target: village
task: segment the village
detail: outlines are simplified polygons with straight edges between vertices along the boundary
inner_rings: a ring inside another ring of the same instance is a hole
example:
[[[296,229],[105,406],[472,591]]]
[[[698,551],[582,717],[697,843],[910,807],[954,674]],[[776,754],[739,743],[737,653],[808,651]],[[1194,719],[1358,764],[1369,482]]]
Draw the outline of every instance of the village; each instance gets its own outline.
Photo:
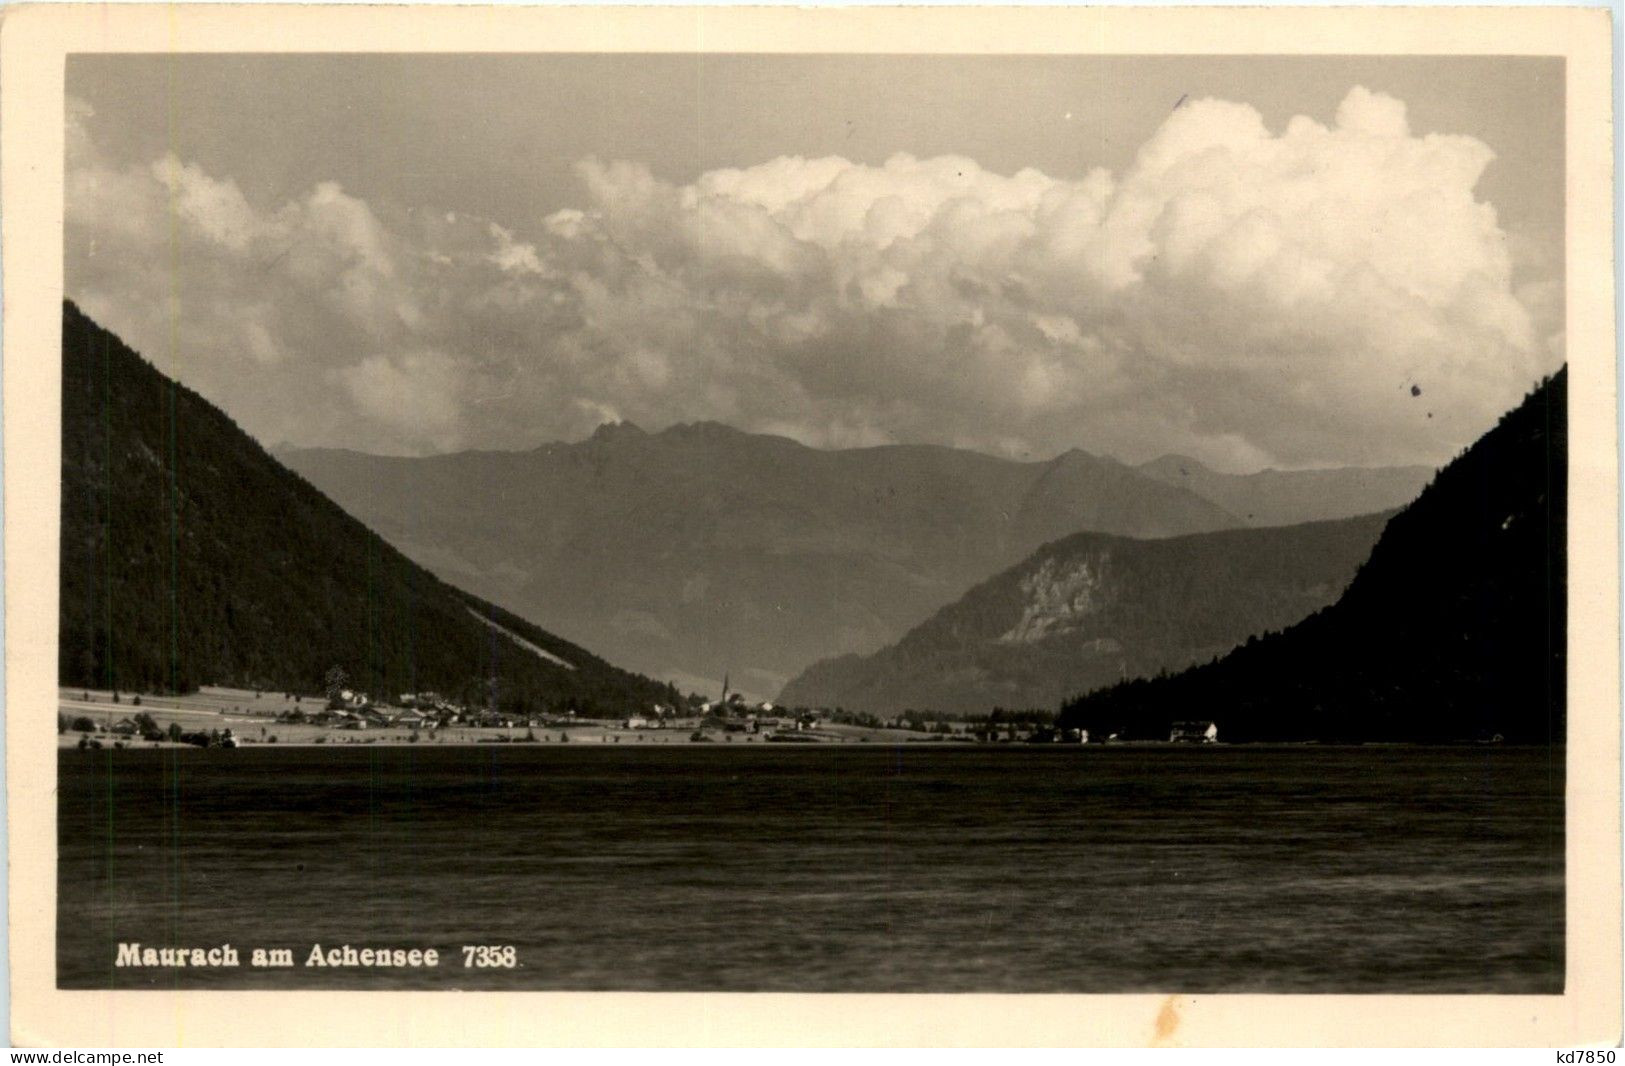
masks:
[[[836,708],[789,708],[727,692],[715,701],[692,696],[681,704],[654,703],[613,718],[583,716],[572,710],[559,714],[522,716],[486,707],[470,707],[431,690],[382,698],[348,686],[323,696],[206,686],[186,695],[129,694],[104,690],[62,689],[59,693],[58,734],[61,747],[95,748],[172,747],[238,748],[261,745],[632,743],[810,744],[851,743],[1064,744],[1076,745],[1137,744],[1114,733],[1093,736],[1086,730],[1056,728],[1043,712],[1008,714],[998,709],[984,718],[955,720],[912,711],[886,719]],[[1219,727],[1212,721],[1173,722],[1166,744],[1217,744]]]

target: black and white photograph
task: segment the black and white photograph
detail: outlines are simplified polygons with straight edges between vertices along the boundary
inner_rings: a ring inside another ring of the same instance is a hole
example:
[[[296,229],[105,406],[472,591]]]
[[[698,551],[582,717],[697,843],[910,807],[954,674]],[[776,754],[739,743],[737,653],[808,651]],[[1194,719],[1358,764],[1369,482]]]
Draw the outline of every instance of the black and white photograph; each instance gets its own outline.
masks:
[[[1571,617],[1570,499],[1568,59],[1538,54],[915,53],[898,51],[69,51],[62,66],[59,348],[59,403],[54,598],[54,708],[11,705],[10,716],[55,714],[51,818],[50,988],[69,991],[1243,994],[1558,997],[1574,992],[1570,769]]]

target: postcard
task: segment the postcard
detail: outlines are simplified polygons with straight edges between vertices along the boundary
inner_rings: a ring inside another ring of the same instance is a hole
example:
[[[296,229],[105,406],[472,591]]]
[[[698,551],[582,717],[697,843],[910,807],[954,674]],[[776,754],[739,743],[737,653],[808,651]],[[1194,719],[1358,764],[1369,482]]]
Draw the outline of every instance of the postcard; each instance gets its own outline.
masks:
[[[1618,1042],[1620,1009],[1619,585],[1610,22],[1585,9],[479,8],[51,5],[8,10],[3,26],[5,560],[13,1041],[23,1045],[503,1044],[1566,1045]]]

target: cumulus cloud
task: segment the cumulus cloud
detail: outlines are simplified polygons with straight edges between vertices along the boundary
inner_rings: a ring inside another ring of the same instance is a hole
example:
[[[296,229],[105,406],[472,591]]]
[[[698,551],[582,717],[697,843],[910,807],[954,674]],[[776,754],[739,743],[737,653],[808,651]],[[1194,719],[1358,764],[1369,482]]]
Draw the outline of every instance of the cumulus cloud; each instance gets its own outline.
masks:
[[[668,183],[633,161],[581,161],[582,203],[539,220],[487,220],[456,212],[413,213],[365,203],[329,182],[278,205],[250,205],[233,182],[181,160],[111,161],[98,154],[70,107],[68,231],[69,293],[265,437],[401,451],[527,444],[582,435],[610,414],[652,427],[708,417],[825,446],[925,440],[1042,457],[1075,446],[1136,459],[1175,450],[1229,466],[1440,461],[1469,441],[1561,359],[1561,294],[1538,281],[1513,286],[1513,255],[1493,209],[1473,192],[1494,153],[1472,137],[1411,133],[1401,101],[1354,87],[1329,126],[1298,116],[1276,133],[1246,104],[1200,99],[1175,109],[1123,172],[1056,178],[1032,169],[997,175],[968,158],[895,156],[881,165],[788,157]]]
[[[411,431],[434,444],[449,446],[458,442],[454,431],[459,423],[461,407],[458,364],[453,360],[437,352],[415,352],[396,359],[381,355],[371,355],[359,363],[342,369],[338,375],[359,411],[373,420]]]

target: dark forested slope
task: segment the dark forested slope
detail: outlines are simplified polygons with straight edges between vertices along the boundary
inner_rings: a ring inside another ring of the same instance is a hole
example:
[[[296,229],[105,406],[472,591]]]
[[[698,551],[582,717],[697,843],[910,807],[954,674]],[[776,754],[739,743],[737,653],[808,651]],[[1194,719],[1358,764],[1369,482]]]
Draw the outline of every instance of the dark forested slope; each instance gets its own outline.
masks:
[[[162,374],[69,303],[63,311],[63,420],[59,675],[62,683],[140,691],[184,691],[206,683],[310,692],[319,690],[328,667],[342,665],[357,686],[379,695],[431,689],[471,700],[495,699],[512,709],[618,709],[672,697],[666,686],[619,670],[578,647],[439,580],[414,564],[272,457],[214,406]],[[481,619],[496,623],[568,665],[557,664],[525,648]]]
[[[1391,520],[1368,560],[1337,603],[1282,633],[1254,641],[1223,659],[1170,678],[1124,684],[1075,700],[1062,709],[1065,723],[1147,737],[1166,736],[1171,720],[1214,719],[1222,739],[1447,740],[1492,738],[1539,743],[1562,741],[1566,726],[1567,369],[1550,378],[1472,447],[1442,470],[1416,501]]]

